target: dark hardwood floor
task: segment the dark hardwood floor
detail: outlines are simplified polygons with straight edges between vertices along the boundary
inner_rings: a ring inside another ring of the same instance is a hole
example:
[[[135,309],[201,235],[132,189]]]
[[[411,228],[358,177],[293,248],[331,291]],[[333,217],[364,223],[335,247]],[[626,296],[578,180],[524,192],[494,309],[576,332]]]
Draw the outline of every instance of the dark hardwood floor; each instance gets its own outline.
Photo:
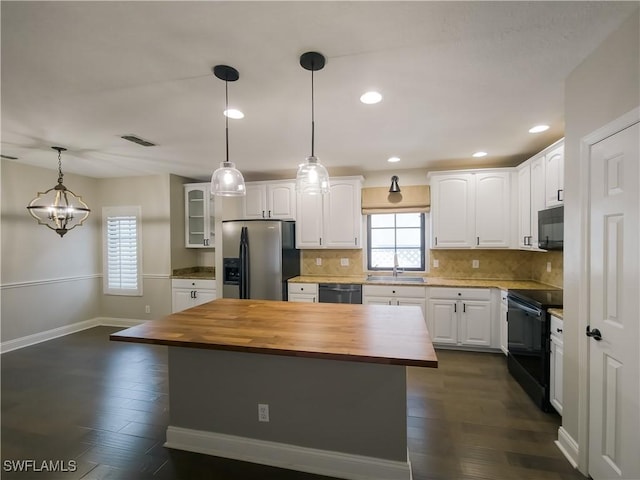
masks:
[[[169,411],[166,347],[109,341],[107,336],[117,328],[99,327],[1,355],[1,437],[2,479],[92,479],[96,480],[193,479],[237,479],[320,480],[324,477],[163,448]],[[585,478],[571,467],[554,445],[560,420],[558,416],[540,412],[508,374],[504,357],[497,354],[438,351],[440,369],[410,368],[408,382],[408,438],[414,479],[479,480],[577,480]],[[16,472],[17,460],[32,460],[40,471]],[[55,473],[46,468],[73,470]]]

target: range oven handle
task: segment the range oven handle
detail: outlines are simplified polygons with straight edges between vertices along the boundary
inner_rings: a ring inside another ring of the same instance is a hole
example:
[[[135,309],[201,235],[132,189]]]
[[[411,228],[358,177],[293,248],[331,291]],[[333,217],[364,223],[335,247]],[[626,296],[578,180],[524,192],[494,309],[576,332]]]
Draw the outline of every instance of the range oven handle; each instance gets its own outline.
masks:
[[[510,298],[509,301],[509,305],[513,304],[517,309],[522,310],[532,315],[533,316],[538,317],[542,316],[542,311],[533,307],[531,307],[512,298]]]

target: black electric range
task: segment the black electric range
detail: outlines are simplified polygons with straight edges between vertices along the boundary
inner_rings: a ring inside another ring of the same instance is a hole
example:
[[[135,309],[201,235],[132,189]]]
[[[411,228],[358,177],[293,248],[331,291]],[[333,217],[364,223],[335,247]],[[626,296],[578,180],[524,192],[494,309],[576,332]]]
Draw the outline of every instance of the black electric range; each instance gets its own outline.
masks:
[[[563,293],[561,289],[538,290],[523,290],[517,289],[508,291],[508,367],[509,371],[537,405],[544,411],[553,411],[549,400],[550,348],[550,316],[547,311],[548,308],[562,308],[563,302]]]

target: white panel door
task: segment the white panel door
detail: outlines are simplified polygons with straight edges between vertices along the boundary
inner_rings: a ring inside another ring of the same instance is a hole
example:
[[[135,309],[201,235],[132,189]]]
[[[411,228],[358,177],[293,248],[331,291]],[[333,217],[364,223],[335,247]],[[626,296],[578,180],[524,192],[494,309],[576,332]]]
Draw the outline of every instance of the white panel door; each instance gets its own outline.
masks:
[[[361,191],[360,182],[351,180],[337,181],[332,180],[329,194],[324,197],[324,224],[323,229],[324,233],[323,246],[334,248],[343,248],[347,249],[360,248],[361,244],[361,226],[362,222],[361,209]]]
[[[428,306],[427,323],[429,332],[433,343],[450,344],[456,345],[458,342],[457,323],[458,325],[457,300],[445,300],[433,299],[428,301]]]
[[[639,125],[636,124],[592,146],[590,153],[590,248],[589,323],[592,335],[597,329],[601,335],[601,341],[594,336],[589,339],[590,396],[589,401],[589,473],[594,480],[613,479],[640,479],[640,356],[639,293],[640,249],[637,244],[640,237],[639,212],[640,208]]]
[[[463,311],[461,315],[459,341],[462,345],[483,346],[491,346],[491,325],[492,321],[491,310],[491,302],[483,301],[470,301],[466,300],[461,302]]]
[[[545,203],[547,208],[563,204],[564,197],[564,145],[561,145],[545,155],[545,176],[546,180],[545,185]]]
[[[246,184],[246,194],[243,199],[243,219],[260,219],[267,218],[266,213],[266,184]]]
[[[297,194],[297,219],[295,227],[296,229],[296,248],[316,248],[322,246],[323,199],[323,195],[309,195]]]
[[[281,183],[267,184],[266,190],[267,206],[267,218],[273,218],[289,220],[295,220],[296,216],[296,205],[295,182],[289,183]]]
[[[546,208],[545,197],[545,168],[544,155],[533,159],[531,163],[531,233],[532,237],[531,242],[533,248],[538,248],[538,212],[541,210]]]
[[[521,248],[531,248],[532,233],[531,196],[531,165],[528,161],[524,166],[520,166],[517,173],[518,183],[518,246]]]
[[[476,246],[483,248],[509,248],[510,241],[510,172],[492,172],[490,173],[479,173],[475,175],[475,234]]]
[[[433,240],[432,244],[434,248],[469,248],[475,245],[475,231],[474,178],[472,174],[457,174],[451,175],[434,176],[431,186],[432,198],[432,208]]]

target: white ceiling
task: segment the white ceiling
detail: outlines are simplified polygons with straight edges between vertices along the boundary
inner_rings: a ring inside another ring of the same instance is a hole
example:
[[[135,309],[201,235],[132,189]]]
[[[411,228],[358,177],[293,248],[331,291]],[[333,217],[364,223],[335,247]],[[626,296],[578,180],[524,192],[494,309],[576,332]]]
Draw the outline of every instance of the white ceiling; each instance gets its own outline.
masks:
[[[638,2],[40,2],[1,1],[2,154],[18,157],[18,162],[55,169],[58,161],[50,146],[61,145],[70,149],[63,157],[63,171],[98,177],[172,173],[205,180],[224,158],[224,82],[211,75],[212,66],[225,63],[239,69],[240,80],[229,84],[230,105],[242,109],[247,117],[229,122],[231,158],[248,179],[291,177],[311,150],[310,94],[311,74],[299,65],[299,55],[313,49],[327,56],[326,68],[315,73],[316,154],[333,175],[414,168],[439,169],[461,166],[515,165],[564,135],[564,78],[637,8]],[[369,89],[377,89],[385,96],[381,104],[369,106],[359,103],[359,95]],[[147,148],[120,139],[122,134],[134,134],[158,144]],[[532,136],[527,129],[540,122],[552,125],[548,132]],[[470,157],[478,149],[490,154],[481,160]],[[386,158],[399,155],[401,163],[388,164]]]

